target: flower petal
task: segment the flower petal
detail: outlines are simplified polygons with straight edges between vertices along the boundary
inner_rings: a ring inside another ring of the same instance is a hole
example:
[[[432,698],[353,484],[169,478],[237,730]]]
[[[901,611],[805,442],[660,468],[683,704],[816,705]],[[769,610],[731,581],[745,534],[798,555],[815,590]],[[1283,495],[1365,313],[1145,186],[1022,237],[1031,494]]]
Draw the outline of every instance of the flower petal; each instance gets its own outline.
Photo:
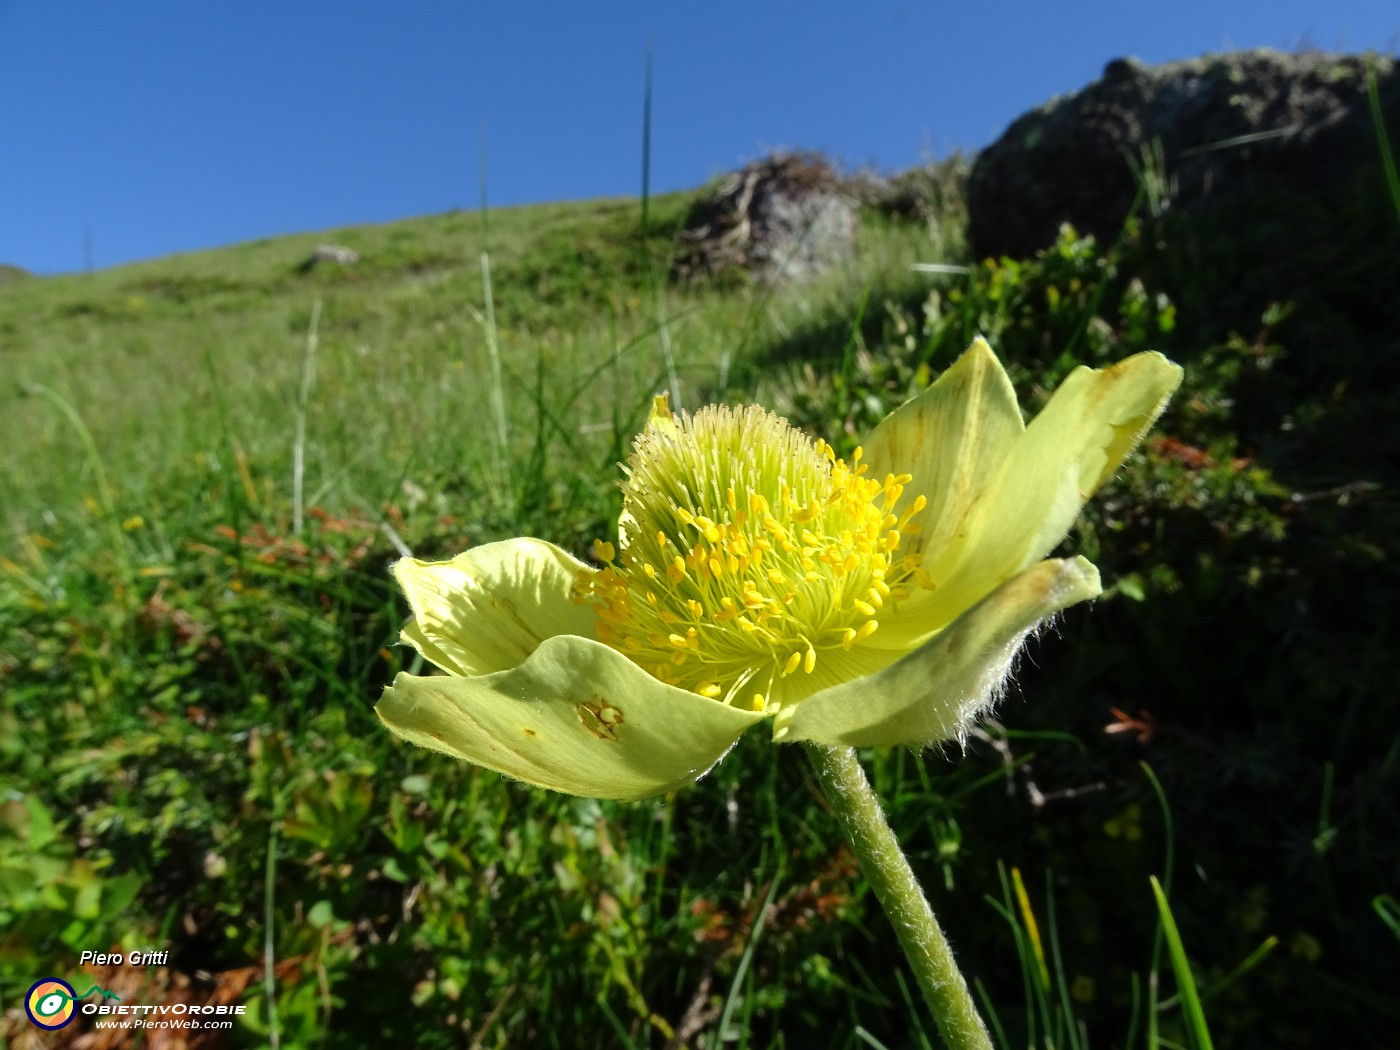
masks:
[[[694,781],[720,759],[747,728],[764,717],[659,682],[620,653],[594,640],[558,635],[545,640],[518,668],[478,677],[398,675],[376,705],[376,713],[394,733],[415,743],[540,786],[580,796],[632,800],[664,792]]]
[[[1032,420],[1009,459],[982,516],[989,524],[1007,520],[1013,507],[1024,507],[1029,500],[1042,510],[1039,529],[1025,544],[1025,565],[1044,556],[1065,537],[1083,505],[1116,470],[1147,433],[1182,380],[1184,370],[1157,352],[1140,353],[1099,371],[1082,366],[1070,374],[1056,390],[1043,410]]]
[[[1070,560],[1047,559],[1015,576],[914,652],[876,674],[817,693],[779,716],[774,739],[860,746],[921,745],[962,737],[975,717],[994,702],[1023,639],[1039,622],[1072,604],[1097,596],[1101,589],[1097,569],[1083,557]]]
[[[945,544],[929,547],[923,565],[937,586],[932,592],[918,592],[900,608],[897,624],[882,624],[883,643],[918,645],[1000,584],[1045,556],[1065,537],[1085,502],[1118,467],[1146,433],[1182,379],[1182,369],[1154,351],[1136,355],[1102,370],[1079,367],[1064,380],[1046,405],[1008,449],[1000,465],[971,498],[970,509]]]
[[[776,674],[766,692],[767,708],[770,712],[796,707],[812,696],[843,683],[874,674],[896,661],[904,653],[865,645],[858,645],[847,651],[839,645],[818,650],[812,673],[807,673],[800,667],[787,676]],[[788,716],[779,715],[780,720]]]
[[[443,563],[404,559],[394,564],[393,573],[403,589],[415,617],[402,631],[401,640],[414,646],[425,659],[454,675],[479,675],[505,670],[523,662],[546,638],[558,635],[595,636],[593,610],[572,600],[576,579],[589,568],[556,546],[537,539],[522,538],[481,545]]]
[[[912,518],[921,528],[910,536],[903,550],[909,553],[942,549],[955,534],[1025,428],[1011,382],[986,341],[980,337],[927,389],[884,418],[862,445],[872,477],[908,473],[914,477],[908,488],[911,495],[922,494],[928,502],[924,510]]]

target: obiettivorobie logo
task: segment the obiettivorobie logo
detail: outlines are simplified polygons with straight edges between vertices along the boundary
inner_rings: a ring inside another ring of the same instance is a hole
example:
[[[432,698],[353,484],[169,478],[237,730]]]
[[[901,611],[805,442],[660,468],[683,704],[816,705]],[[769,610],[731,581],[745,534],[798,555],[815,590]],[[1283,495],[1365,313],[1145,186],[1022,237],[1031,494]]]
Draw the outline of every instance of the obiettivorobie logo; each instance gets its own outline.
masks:
[[[185,996],[175,996],[176,1001],[141,1003],[141,990],[127,989],[128,995],[136,994],[137,1002],[125,1001],[111,989],[105,989],[84,974],[78,977],[78,986],[88,988],[80,995],[72,984],[57,977],[42,977],[31,986],[23,1001],[29,1022],[41,1030],[56,1031],[67,1027],[79,1014],[92,1019],[96,1028],[144,1029],[229,1030],[235,1026],[234,1018],[247,1015],[248,1005],[214,1001],[202,1002],[181,1001]],[[78,966],[143,967],[167,966],[169,951],[139,950],[123,954],[82,951]]]
[[[76,994],[72,985],[58,978],[47,977],[35,982],[31,987],[25,999],[25,1010],[30,1021],[37,1027],[51,1031],[64,1028],[73,1020],[76,1013],[75,1003],[98,993],[103,1001],[110,999],[121,1000],[114,992],[93,984],[82,996]]]

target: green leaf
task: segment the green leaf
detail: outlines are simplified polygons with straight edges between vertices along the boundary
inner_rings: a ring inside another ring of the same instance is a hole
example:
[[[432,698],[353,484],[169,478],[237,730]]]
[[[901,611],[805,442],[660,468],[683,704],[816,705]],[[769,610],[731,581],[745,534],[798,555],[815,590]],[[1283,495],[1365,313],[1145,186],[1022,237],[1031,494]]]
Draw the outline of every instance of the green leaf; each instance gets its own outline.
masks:
[[[326,900],[318,900],[307,913],[307,921],[314,929],[322,929],[331,923],[334,919],[334,911],[330,902]]]
[[[393,857],[388,857],[381,866],[381,870],[385,877],[400,883],[408,883],[409,877],[403,870],[397,859]]]
[[[29,828],[28,832],[29,848],[34,851],[40,851],[55,838],[54,824],[51,816],[40,800],[35,795],[29,795],[24,798],[29,817]]]

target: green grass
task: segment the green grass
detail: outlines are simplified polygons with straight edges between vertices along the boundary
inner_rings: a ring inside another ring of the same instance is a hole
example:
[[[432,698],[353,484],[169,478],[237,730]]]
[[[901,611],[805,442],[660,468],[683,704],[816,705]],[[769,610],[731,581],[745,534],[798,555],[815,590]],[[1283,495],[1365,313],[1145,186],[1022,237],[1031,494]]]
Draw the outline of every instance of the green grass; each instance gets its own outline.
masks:
[[[371,712],[380,688],[412,658],[393,644],[403,613],[386,571],[401,549],[441,556],[495,538],[532,532],[582,553],[616,518],[618,463],[667,373],[667,339],[686,406],[721,398],[770,403],[847,450],[890,406],[930,381],[979,330],[993,339],[1030,409],[1071,368],[1158,346],[1184,360],[1189,380],[1154,439],[1099,499],[1066,545],[1099,561],[1110,591],[1031,649],[1015,696],[967,753],[864,755],[891,819],[1007,1045],[1381,1046],[1400,1018],[1382,961],[1393,958],[1400,731],[1393,708],[1394,478],[1384,439],[1330,457],[1345,423],[1381,435],[1392,386],[1346,387],[1309,348],[1323,284],[1274,286],[1280,304],[1313,295],[1313,312],[1270,311],[1235,285],[1222,297],[1201,294],[1222,246],[1180,235],[1164,255],[1137,225],[1111,250],[1071,236],[1034,260],[978,262],[964,278],[914,275],[912,261],[964,262],[960,227],[865,216],[857,259],[814,285],[773,290],[741,278],[682,288],[661,283],[689,194],[651,199],[645,236],[637,200],[539,206],[452,216],[283,238],[82,275],[0,285],[0,688],[0,996],[8,1010],[39,975],[73,976],[81,949],[170,947],[174,972],[246,982],[237,1045],[559,1046],[599,1045],[932,1046],[936,1039],[876,907],[798,753],[750,736],[698,787],[630,806],[553,796],[391,741]],[[480,260],[489,251],[507,441],[498,457]],[[1339,300],[1355,354],[1387,341],[1390,330]],[[361,253],[355,267],[298,270],[313,246],[329,239]],[[295,530],[294,449],[303,448],[302,528]],[[1104,734],[1115,708],[1136,721],[1130,733]],[[1171,909],[1155,906],[1151,876],[1165,885]],[[319,303],[313,370],[306,340]]]
[[[14,536],[35,526],[34,513],[64,514],[93,492],[92,464],[75,459],[73,427],[47,404],[24,396],[32,382],[50,387],[79,413],[100,447],[108,473],[121,481],[123,514],[142,513],[170,473],[200,470],[196,460],[226,463],[241,450],[262,494],[286,493],[304,343],[313,302],[322,303],[316,383],[308,405],[308,492],[330,505],[376,505],[398,497],[405,480],[436,490],[448,480],[474,487],[491,458],[479,420],[491,419],[479,258],[489,248],[496,286],[499,340],[510,383],[508,426],[518,456],[537,439],[543,413],[550,443],[594,480],[608,468],[662,372],[660,328],[678,345],[683,398],[695,405],[749,374],[745,370],[771,334],[821,318],[833,321],[854,287],[871,280],[908,282],[905,265],[917,258],[921,237],[905,228],[870,229],[870,258],[880,261],[802,291],[776,294],[751,286],[723,294],[658,291],[639,279],[649,265],[664,269],[684,200],[673,196],[652,201],[649,239],[638,236],[636,202],[546,206],[493,213],[487,244],[474,217],[466,214],[275,240],[95,273],[24,283],[0,298],[0,332],[13,382],[0,389],[0,484],[7,529]],[[361,252],[359,264],[298,274],[298,264],[325,238]]]

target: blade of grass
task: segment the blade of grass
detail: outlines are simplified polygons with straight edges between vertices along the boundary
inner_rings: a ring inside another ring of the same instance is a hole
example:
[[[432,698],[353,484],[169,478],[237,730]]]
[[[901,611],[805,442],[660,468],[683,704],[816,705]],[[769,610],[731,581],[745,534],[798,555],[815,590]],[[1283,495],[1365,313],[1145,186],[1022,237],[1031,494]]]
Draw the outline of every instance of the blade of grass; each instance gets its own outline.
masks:
[[[762,934],[772,902],[776,895],[777,889],[782,873],[780,868],[772,879],[767,893],[754,920],[752,929],[732,981],[716,1031],[721,1039],[725,1039],[734,1010],[741,997],[739,992]]]
[[[887,1046],[864,1028],[858,1025],[854,1030],[854,1035],[862,1042],[876,1050],[890,1050]]]
[[[605,999],[599,998],[598,1004],[608,1022],[613,1029],[620,1041],[617,1045],[624,1048],[632,1048],[636,1046],[625,1026]]]
[[[1146,1039],[1149,1050],[1153,1050],[1162,1045],[1158,1026],[1160,967],[1164,933],[1163,925],[1159,922],[1154,932],[1150,967],[1148,977],[1148,993],[1146,1007],[1147,1028]],[[1165,844],[1164,880],[1166,896],[1170,896],[1174,863],[1174,828],[1170,808],[1160,782],[1147,762],[1141,762],[1141,766],[1151,785],[1163,816]]]
[[[1214,1050],[1201,1002],[1186,954],[1163,887],[1155,876],[1149,876],[1175,977],[1186,1023],[1196,1050]]]
[[[1205,1003],[1233,984],[1253,969],[1277,947],[1278,941],[1277,936],[1269,936],[1239,964],[1222,978],[1200,993],[1201,1002]],[[1158,1008],[1165,1010],[1177,1005],[1180,999],[1179,995],[1163,1001]]]
[[[269,828],[265,872],[264,901],[264,990],[268,1014],[268,1042],[276,1050],[280,1045],[280,1027],[277,1009],[277,994],[274,957],[275,949],[275,890],[277,859],[277,828],[281,814],[275,814]]]
[[[1030,904],[1019,869],[1013,865],[1011,869],[1012,885],[1017,905],[1031,946],[1042,988],[1048,991],[1050,987],[1050,979],[1040,935],[1038,924]]]
[[[1033,952],[1030,948],[1027,935],[1017,918],[1014,894],[1004,866],[999,860],[998,873],[1003,893],[1002,901],[998,901],[989,895],[984,897],[1011,927],[1017,958],[1021,966],[1023,987],[1025,994],[1026,1046],[1034,1046],[1037,1041],[1037,1018],[1048,1019],[1049,1011],[1044,989],[1039,980],[1033,964]]]
[[[91,432],[76,409],[61,395],[44,384],[23,381],[20,388],[24,393],[43,397],[56,407],[77,433],[97,485],[99,508],[110,535],[113,552],[117,559],[124,589],[129,593],[135,578],[126,539],[117,513],[113,491],[110,485],[102,458]]]
[[[1390,144],[1380,100],[1374,62],[1367,67],[1367,89],[1370,109],[1385,178],[1398,219],[1400,219],[1400,175],[1397,170],[1393,151]]]
[[[1122,1045],[1126,1048],[1133,1048],[1136,1044],[1136,1038],[1139,1020],[1142,1008],[1142,997],[1138,974],[1135,970],[1131,975],[1131,1008],[1127,1033]]]
[[[917,1046],[922,1050],[935,1050],[927,1033],[921,1016],[922,1012],[907,979],[902,970],[895,969],[894,976],[899,988],[900,996],[913,1027],[913,1035],[917,1040]]]
[[[1389,894],[1382,894],[1373,899],[1372,906],[1377,914],[1397,938],[1400,938],[1400,904]]]
[[[678,411],[682,406],[680,386],[669,329],[664,310],[661,279],[653,274],[647,237],[650,223],[650,187],[653,78],[654,74],[652,45],[649,40],[646,55],[643,119],[641,210],[641,245],[644,279],[651,287],[656,308],[658,336],[666,371],[672,408]]]
[[[1083,1050],[1087,1045],[1087,1036],[1082,1022],[1076,1020],[1071,997],[1071,987],[1065,971],[1059,938],[1057,917],[1051,872],[1046,870],[1046,902],[1047,927],[1054,970],[1054,981],[1059,993],[1063,1020],[1066,1026],[1063,1043],[1071,1050]]]
[[[481,242],[480,261],[485,315],[477,315],[486,339],[490,372],[490,398],[495,424],[495,445],[497,476],[502,491],[509,491],[508,460],[508,432],[497,326],[495,316],[489,245],[489,217],[487,191],[487,158],[484,128],[479,138],[479,173]]]
[[[1012,1045],[1007,1036],[990,995],[980,978],[974,978],[974,985],[983,1009],[983,1013],[995,1037],[997,1045],[1005,1050],[1011,1050]]]
[[[306,418],[309,398],[314,379],[314,361],[318,346],[318,328],[321,311],[321,302],[318,297],[313,303],[306,339],[302,365],[301,379],[295,412],[295,429],[293,449],[293,536],[301,537],[303,524],[303,496]]]

